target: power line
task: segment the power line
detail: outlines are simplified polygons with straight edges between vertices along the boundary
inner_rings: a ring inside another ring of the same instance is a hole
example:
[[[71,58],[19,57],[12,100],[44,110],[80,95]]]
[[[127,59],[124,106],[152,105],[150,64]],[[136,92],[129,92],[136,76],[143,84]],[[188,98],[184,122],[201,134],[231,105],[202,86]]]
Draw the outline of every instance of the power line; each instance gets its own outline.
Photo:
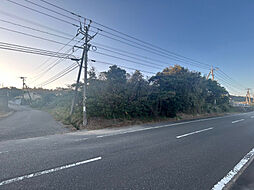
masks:
[[[146,45],[154,47],[162,51],[173,55],[179,57],[181,57],[200,64],[205,66],[209,66],[210,67],[211,65],[204,63],[201,62],[193,59],[176,53],[171,51],[165,50],[167,49],[162,48],[159,46],[155,46],[155,45],[144,41],[132,36],[117,30],[99,23],[94,21],[93,22],[93,23],[99,26],[107,29],[116,33],[117,33],[121,35],[137,41],[141,43],[146,44]],[[61,10],[69,13],[80,18],[91,20],[92,19],[89,19],[73,12],[56,5],[45,0],[39,0],[45,3]],[[100,30],[108,34],[110,34],[116,37],[119,37],[123,39],[127,40],[126,38],[122,38],[121,36],[114,34],[110,33],[110,32],[99,29]],[[222,71],[223,75],[224,74],[232,80],[232,78],[230,77]],[[95,27],[91,26],[94,28],[97,28]],[[133,43],[137,44],[136,42]]]
[[[147,47],[151,47],[151,46],[156,48],[162,51],[173,55],[177,57],[181,57],[185,59],[187,59],[194,62],[211,67],[211,65],[204,63],[201,62],[187,57],[176,53],[171,51],[166,50],[158,46],[155,46],[155,45],[144,41],[129,35],[114,29],[104,25],[94,21],[92,22],[100,26],[108,29],[115,32],[127,37],[128,37],[135,40],[147,45],[149,46]],[[111,34],[112,36],[112,33],[102,30],[104,32],[108,34]],[[116,37],[119,35],[113,35]],[[140,44],[138,43],[134,42],[137,44]],[[124,39],[126,38],[121,38]]]
[[[66,72],[73,68],[75,68],[73,67],[77,65],[74,63],[72,65],[68,66],[61,71],[51,77],[38,85],[38,86],[42,86],[42,85],[47,83],[57,78]]]
[[[172,57],[180,59],[182,58],[187,59],[190,61],[195,62],[197,64],[204,64],[195,60],[179,55],[168,51],[165,52],[165,50],[163,51],[158,51],[158,47],[157,49],[153,48],[154,46],[148,43],[145,43],[149,45],[150,46],[145,46],[141,44],[134,41],[129,40],[118,35],[108,32],[96,27],[90,26],[93,28],[99,29],[98,30],[114,36],[116,37],[132,43],[133,43],[142,47],[145,47],[161,53],[163,54],[167,53],[165,54],[169,56],[174,56]],[[62,16],[64,16],[73,20],[73,18],[65,15],[63,14],[48,8],[38,4],[32,2],[28,0],[24,0],[26,1],[52,12],[58,14]],[[55,6],[54,4],[50,3],[46,2],[48,1],[43,1],[43,2],[48,4],[57,8],[68,12],[69,13],[73,14],[73,13],[64,9],[59,8],[59,6]],[[79,22],[79,20],[75,19],[74,20]],[[174,55],[168,55],[168,53],[172,54]],[[210,66],[210,65],[207,64],[205,65],[211,67]],[[88,19],[84,17],[83,17],[81,18]],[[134,39],[138,40],[135,38],[134,38]],[[178,57],[182,57],[180,58]]]
[[[76,27],[80,27],[79,26],[75,24],[65,20],[59,18],[46,13],[42,12],[38,10],[24,5],[13,1],[11,0],[5,0],[7,1],[14,4],[19,6],[30,10],[41,14],[55,19],[62,22],[69,24]]]
[[[58,53],[62,50],[76,38],[76,36],[74,37],[66,44],[58,50]],[[50,62],[51,57],[48,58],[48,59],[44,61],[41,65],[38,66],[36,70],[47,63],[49,60]],[[69,53],[72,49],[72,48],[68,50],[64,53]],[[74,44],[76,45],[82,40],[79,40],[78,43]],[[51,65],[50,63],[48,66]],[[38,73],[37,77],[39,75]],[[35,76],[34,78],[36,78]]]
[[[81,21],[72,17],[70,17],[61,13],[58,12],[46,7],[39,4],[33,2],[29,0],[23,0],[25,1],[39,7],[51,12],[52,12],[59,15],[72,20],[78,22],[79,22]]]
[[[49,65],[52,65],[49,67],[44,71],[37,75],[36,79],[31,83],[33,83],[40,79],[42,77],[48,72],[63,61],[65,59],[61,59],[57,60]],[[68,52],[71,50],[67,51]],[[74,53],[73,51],[72,54]]]
[[[31,9],[28,7],[27,6],[24,6],[18,3],[16,3],[10,0],[6,0],[10,2],[15,3],[15,4],[19,5],[25,8]],[[119,38],[121,38],[125,40],[127,40],[127,39],[121,37],[122,37],[108,32],[106,32],[107,33]],[[143,46],[140,44],[133,41],[130,42],[138,44],[138,45]],[[45,8],[45,7],[42,6],[35,3],[32,4],[36,4],[38,6]],[[38,10],[32,9],[33,11],[37,11]],[[52,9],[49,9],[50,10],[54,12],[57,12],[52,10]],[[150,49],[152,49],[152,50],[156,50],[150,47]],[[49,15],[47,14],[47,16],[52,16],[52,15]],[[27,1],[31,3],[30,1],[26,0],[25,1]],[[149,48],[149,47],[145,46],[146,48]],[[160,54],[164,52],[159,52]],[[190,59],[189,60],[194,61]],[[179,60],[176,60],[176,61],[179,61]],[[56,18],[55,16],[54,18]],[[110,38],[113,39],[113,38]],[[177,58],[177,57],[174,57]],[[42,13],[40,12],[40,13]],[[106,36],[104,35],[104,36]],[[196,64],[198,64],[196,63]],[[195,66],[197,66],[195,65]],[[48,8],[47,8],[48,9]],[[66,15],[65,16],[66,16]],[[59,19],[59,18],[58,19]],[[61,20],[61,19],[60,20]],[[100,30],[100,29],[99,30]],[[104,32],[105,32],[105,31]],[[119,41],[119,40],[118,40]],[[129,43],[128,43],[129,44]],[[140,48],[140,47],[139,47]],[[144,48],[143,49],[144,49]],[[169,56],[169,55],[168,55]],[[172,55],[171,56],[172,56]],[[185,58],[185,57],[184,57]],[[172,59],[172,58],[171,58]],[[179,58],[178,59],[179,59]],[[183,61],[183,60],[182,60]],[[196,62],[196,61],[195,61]],[[193,65],[193,64],[192,64]],[[200,67],[200,66],[199,66]]]
[[[59,37],[61,37],[65,39],[70,39],[62,36],[57,35],[47,32],[36,29],[22,25],[18,24],[8,21],[0,19],[0,21],[15,25],[19,26],[33,30],[44,33],[52,35]],[[126,56],[132,58],[134,58],[134,57],[129,56],[125,55],[123,56]],[[68,43],[64,45],[64,47],[69,44],[70,43]],[[159,64],[153,63],[151,63],[157,65]],[[164,66],[158,65],[162,67]],[[111,50],[106,50],[108,51],[109,51]],[[139,59],[137,58],[135,58],[135,59]],[[71,41],[73,40],[72,38]],[[105,50],[107,49],[103,49]],[[112,50],[111,52],[113,52]],[[115,51],[114,53],[116,53]],[[124,54],[120,54],[122,55]],[[144,61],[143,59],[142,61]],[[149,62],[148,60],[147,62]]]
[[[163,65],[157,64],[157,63],[142,59],[141,59],[137,57],[130,56],[126,54],[120,53],[116,51],[101,47],[98,48],[104,50],[105,51],[113,53],[119,55],[133,59],[141,61],[152,64],[152,65],[156,65],[161,67],[165,67]],[[171,65],[167,63],[167,66]],[[98,47],[97,45],[96,47],[97,49]]]
[[[115,64],[107,62],[96,60],[91,59],[88,61],[90,61],[94,63],[99,63],[108,65],[113,66],[114,65],[124,68],[136,71],[136,70],[146,73],[152,74],[156,74],[156,73],[144,70],[137,69],[130,67],[125,66],[117,64]]]
[[[127,51],[116,48],[111,47],[103,45],[99,43],[93,42],[93,43],[95,46],[97,48],[110,52],[124,56],[135,59],[142,61],[146,61],[145,62],[157,65],[159,64],[155,63],[157,62],[162,63],[168,65],[166,66],[173,65],[169,63],[158,59],[156,59],[149,57],[144,56]],[[188,63],[182,62],[183,64],[188,65],[189,65]],[[128,54],[132,55],[134,56],[129,56]],[[206,68],[202,68],[202,69],[206,69],[207,70]],[[142,59],[139,58],[142,57]],[[159,66],[163,66],[161,65],[159,65]],[[111,50],[112,49],[114,50]],[[124,53],[121,53],[122,52]],[[144,60],[145,59],[147,60]]]
[[[77,14],[68,10],[56,5],[44,0],[39,0],[47,4],[52,6],[61,10],[69,13],[80,18],[84,18],[84,17]]]
[[[153,68],[159,69],[163,69],[160,67],[164,67],[162,66],[158,67],[149,65],[150,64],[146,64],[141,62],[134,61],[127,59],[116,56],[111,55],[104,53],[95,51],[94,53],[106,56],[117,59],[125,61],[136,64],[152,68],[155,69]]]
[[[112,31],[121,35],[123,36],[120,36],[111,32],[92,26],[91,27],[95,28],[98,30],[115,37],[117,38],[115,38],[102,34],[98,34],[101,35],[110,39],[112,39],[123,43],[143,50],[148,51],[151,53],[166,57],[175,61],[184,62],[182,63],[193,65],[200,68],[207,69],[208,65],[210,68],[210,65],[179,54],[164,49],[159,46],[155,46],[155,45],[144,41],[114,29],[104,25],[97,22],[92,22],[95,23],[95,24]],[[55,19],[72,25],[76,27],[80,27],[79,26],[68,21],[62,19],[40,11],[26,6],[18,3],[11,0],[6,0],[12,3],[28,9]],[[80,22],[80,20],[71,17],[46,7],[30,1],[28,0],[23,0],[37,6],[46,10],[62,16],[66,18],[70,19],[74,21]],[[61,10],[69,13],[80,18],[82,18],[86,19],[88,18],[86,18],[68,10],[61,7],[48,2],[44,0],[41,0],[41,1]],[[230,77],[222,71],[223,75],[224,75],[231,80],[233,79]],[[138,46],[134,46],[133,44],[139,45]],[[123,40],[115,39],[119,38]],[[121,37],[124,36],[128,38]],[[129,38],[133,40],[126,39]],[[146,44],[147,45],[142,45],[142,44]],[[89,20],[91,21],[91,19],[88,19]],[[23,34],[26,35],[28,34]],[[129,41],[127,42],[124,41]]]
[[[233,87],[231,84],[219,77],[216,78],[221,79],[219,80],[223,82],[226,87],[227,85],[227,89],[228,88],[235,92],[240,93],[241,93],[238,88]]]
[[[61,63],[61,62],[65,60],[63,59],[60,59],[56,60],[54,63],[53,61],[53,65],[52,65],[48,68],[42,72],[38,74],[35,78],[36,79],[31,82],[33,83],[37,81],[41,78],[48,72],[52,69],[57,65]]]
[[[42,87],[54,82],[55,81],[61,78],[77,68],[79,66],[75,64],[75,66],[73,63],[72,65],[68,67],[62,71],[57,74],[46,81],[40,84],[41,85],[38,85]]]
[[[65,39],[70,40],[70,38],[66,37],[56,34],[51,33],[46,31],[41,30],[27,26],[15,23],[10,21],[5,21],[7,20],[0,19],[1,22],[3,22],[17,26],[31,30],[42,33],[53,36]]]
[[[61,34],[67,36],[71,37],[74,35],[69,34],[59,30],[49,27],[45,25],[39,24],[41,23],[36,22],[26,19],[23,18],[16,15],[11,14],[4,11],[0,10],[0,13],[11,18],[15,18],[14,19],[22,21],[33,25],[36,26],[47,29],[48,30],[50,30]]]
[[[68,38],[61,36],[50,33],[43,31],[35,29],[30,27],[26,27],[26,26],[14,23],[0,19],[0,21],[1,21],[12,24],[26,28],[30,29],[44,33],[48,34],[53,35],[64,38],[64,39],[68,39],[70,38]],[[117,52],[103,48],[100,49],[104,49],[104,50],[119,54],[125,56],[129,57],[130,58],[135,58],[133,57],[119,53],[120,52]],[[64,44],[64,48],[66,46],[72,41],[74,40],[72,39],[69,40],[72,40],[71,41],[67,43],[68,44]],[[39,37],[39,39],[44,39],[45,41],[45,39],[46,38]],[[159,64],[153,63],[151,64],[157,65]],[[34,35],[31,37],[36,37],[38,36],[34,36]],[[136,58],[134,59],[138,59],[140,60],[142,59]],[[16,32],[20,33],[21,32],[15,31]],[[158,65],[162,67],[164,66],[160,65]],[[27,35],[31,36],[28,34],[27,34]],[[52,40],[50,40],[50,41],[52,42]],[[53,42],[57,42],[55,41],[53,41]],[[48,40],[50,39],[46,39],[47,40]],[[148,62],[150,61],[145,61]],[[22,34],[24,34],[23,32]],[[63,44],[62,42],[61,44]],[[144,61],[143,59],[142,61]]]
[[[42,49],[34,48],[26,46],[22,46],[20,45],[8,43],[2,42],[0,42],[0,49],[4,49],[9,50],[20,52],[28,53],[42,55],[53,57],[55,57],[67,59],[75,58],[73,55],[72,58],[70,54],[68,54],[60,53],[52,51],[50,51]]]
[[[150,44],[149,46],[142,44],[139,43],[131,40],[129,40],[118,35],[116,35],[112,33],[105,31],[99,28],[97,28],[98,30],[105,33],[121,39],[125,41],[128,41],[128,43],[132,43],[144,48],[146,48],[160,53],[165,55],[170,56],[176,59],[186,60],[187,61],[192,62],[196,64],[200,64],[199,65],[211,67],[211,65],[205,64],[203,64],[199,62],[189,58],[187,58],[183,56],[177,55],[163,51],[161,51],[159,47],[159,50],[157,46],[157,48],[154,48],[154,45]],[[92,28],[96,28],[96,27],[91,26]]]
[[[0,21],[11,24],[25,28],[29,29],[43,33],[44,33],[55,36],[70,40],[68,43],[64,44],[64,45],[58,52],[58,53],[67,46],[73,41],[77,41],[78,43],[74,44],[77,45],[81,40],[78,41],[79,40],[74,40],[76,36],[75,35],[72,39],[58,35],[47,32],[33,28],[22,25],[8,21],[1,19],[0,20]],[[46,61],[41,64],[38,68],[47,63],[52,57],[49,57]],[[68,53],[70,52],[65,52]]]
[[[240,86],[245,89],[246,89],[246,87],[240,84],[235,80],[227,74],[222,70],[219,69],[219,73],[220,71],[224,76],[233,81],[235,81],[235,83],[239,86]]]
[[[0,29],[15,33],[31,37],[36,38],[42,40],[43,40],[54,43],[64,45],[66,44],[55,40],[54,40],[46,38],[45,38],[31,34],[26,33],[11,29],[4,27],[0,27]],[[67,45],[70,46],[72,45]]]
[[[245,89],[241,87],[242,88],[238,88],[240,87],[231,80],[225,77],[225,76],[218,72],[217,75],[219,76],[229,84],[234,87],[238,89]]]
[[[183,60],[168,56],[169,55],[162,54],[159,52],[153,51],[155,50],[148,49],[134,45],[123,41],[106,35],[99,33],[98,34],[98,35],[108,38],[112,40],[117,41],[126,45],[137,48],[137,49],[141,49],[142,50],[159,56],[169,59],[180,62],[194,66],[204,69],[210,69],[210,67],[206,67],[199,65],[198,65],[194,63],[186,62],[186,60]],[[95,33],[95,31],[92,31],[91,29],[91,31]]]
[[[199,61],[193,59],[176,53],[171,51],[165,50],[167,49],[162,48],[159,46],[155,46],[155,45],[144,41],[132,36],[125,33],[119,31],[110,27],[104,25],[97,22],[93,21],[93,23],[105,28],[121,35],[137,41],[139,42],[141,42],[139,43],[133,41],[130,42],[132,42],[139,45],[144,46],[140,44],[140,43],[142,43],[148,45],[148,47],[155,47],[155,48],[160,50],[166,53],[168,53],[172,55],[177,57],[181,57],[200,64],[202,65],[211,66],[210,64],[203,63]],[[61,10],[69,13],[80,18],[86,19],[92,21],[92,20],[77,14],[73,12],[56,5],[47,1],[43,0],[41,0],[41,1],[50,5]],[[90,27],[95,28],[96,28],[108,34],[110,34],[114,36],[125,40],[130,41],[130,40],[127,39],[115,34],[109,32],[93,26]]]

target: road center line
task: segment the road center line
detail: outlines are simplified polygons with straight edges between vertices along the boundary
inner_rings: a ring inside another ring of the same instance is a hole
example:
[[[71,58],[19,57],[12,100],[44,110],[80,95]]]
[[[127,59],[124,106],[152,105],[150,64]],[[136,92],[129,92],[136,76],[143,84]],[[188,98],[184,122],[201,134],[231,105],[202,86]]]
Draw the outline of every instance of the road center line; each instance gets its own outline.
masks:
[[[244,119],[239,119],[241,120],[232,121],[232,124],[240,122],[246,120]]]
[[[87,138],[81,138],[83,139],[78,139],[74,141],[76,142],[85,141],[89,139]]]
[[[78,166],[89,163],[90,162],[92,162],[97,161],[102,159],[102,157],[98,157],[94,158],[87,160],[71,164],[51,169],[38,172],[29,174],[27,175],[22,176],[10,179],[0,182],[0,186],[1,186],[16,182],[35,177],[47,174],[58,171],[65,169],[66,169]]]
[[[199,133],[210,130],[214,129],[211,127],[212,128],[208,128],[201,130],[195,131],[190,133],[184,134],[176,137],[177,139],[191,135]]]
[[[240,161],[231,171],[212,188],[212,190],[221,190],[225,188],[225,187],[230,185],[230,183],[233,179],[233,178],[238,176],[239,177],[240,175],[254,159],[254,147],[249,153],[244,156],[242,160],[240,160]]]
[[[1,154],[9,152],[7,151],[3,151],[1,152],[0,153]]]

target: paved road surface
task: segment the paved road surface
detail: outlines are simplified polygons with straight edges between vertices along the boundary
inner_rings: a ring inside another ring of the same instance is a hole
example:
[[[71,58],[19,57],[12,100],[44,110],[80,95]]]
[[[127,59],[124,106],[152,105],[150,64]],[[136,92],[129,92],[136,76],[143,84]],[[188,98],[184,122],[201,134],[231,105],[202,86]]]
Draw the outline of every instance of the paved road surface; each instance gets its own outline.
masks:
[[[23,189],[119,189],[168,189],[205,190],[210,189],[229,173],[243,157],[254,148],[254,113],[247,113],[215,118],[176,123],[163,124],[155,126],[135,127],[127,129],[115,130],[101,130],[94,132],[81,132],[61,134],[17,140],[0,141],[0,189],[8,190]]]
[[[12,109],[16,110],[16,112],[10,116],[6,118],[0,119],[0,141],[16,139],[22,139],[31,137],[35,137],[48,135],[53,134],[67,132],[67,129],[65,128],[59,123],[54,120],[51,115],[45,112],[37,110],[33,110],[29,108],[22,106],[18,106],[12,105]]]

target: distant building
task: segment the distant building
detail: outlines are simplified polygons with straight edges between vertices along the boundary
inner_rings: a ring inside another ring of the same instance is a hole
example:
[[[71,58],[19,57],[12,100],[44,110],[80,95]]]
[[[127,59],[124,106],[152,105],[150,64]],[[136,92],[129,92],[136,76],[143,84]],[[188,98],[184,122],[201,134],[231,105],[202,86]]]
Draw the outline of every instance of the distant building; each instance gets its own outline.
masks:
[[[34,101],[35,100],[43,98],[38,94],[35,92],[30,92],[31,99]],[[28,93],[26,93],[25,92],[24,97],[25,100],[29,100],[30,98]]]
[[[1,91],[0,94],[0,112],[5,112],[9,111],[8,104],[8,100],[7,91]]]

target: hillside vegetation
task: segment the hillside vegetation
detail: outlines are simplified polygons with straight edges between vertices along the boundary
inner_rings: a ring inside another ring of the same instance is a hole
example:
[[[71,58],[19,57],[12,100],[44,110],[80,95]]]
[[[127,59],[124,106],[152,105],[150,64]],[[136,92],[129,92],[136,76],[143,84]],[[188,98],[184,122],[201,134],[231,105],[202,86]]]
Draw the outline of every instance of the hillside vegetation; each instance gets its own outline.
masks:
[[[90,70],[89,75],[87,93],[87,109],[88,119],[92,120],[97,119],[105,119],[114,120],[118,119],[125,120],[138,119],[164,118],[175,117],[179,114],[193,114],[212,113],[225,112],[229,110],[229,93],[215,81],[208,80],[198,72],[192,72],[180,66],[176,66],[167,68],[146,80],[139,71],[135,71],[133,74],[129,74],[124,70],[116,66],[111,66],[108,71],[96,75],[94,69]],[[33,107],[44,109],[52,113],[58,119],[63,121],[67,124],[71,124],[78,128],[82,122],[82,83],[79,88],[78,97],[75,110],[73,115],[70,119],[69,114],[71,103],[74,93],[75,83],[66,89],[48,90],[39,90],[43,98],[33,103]]]

